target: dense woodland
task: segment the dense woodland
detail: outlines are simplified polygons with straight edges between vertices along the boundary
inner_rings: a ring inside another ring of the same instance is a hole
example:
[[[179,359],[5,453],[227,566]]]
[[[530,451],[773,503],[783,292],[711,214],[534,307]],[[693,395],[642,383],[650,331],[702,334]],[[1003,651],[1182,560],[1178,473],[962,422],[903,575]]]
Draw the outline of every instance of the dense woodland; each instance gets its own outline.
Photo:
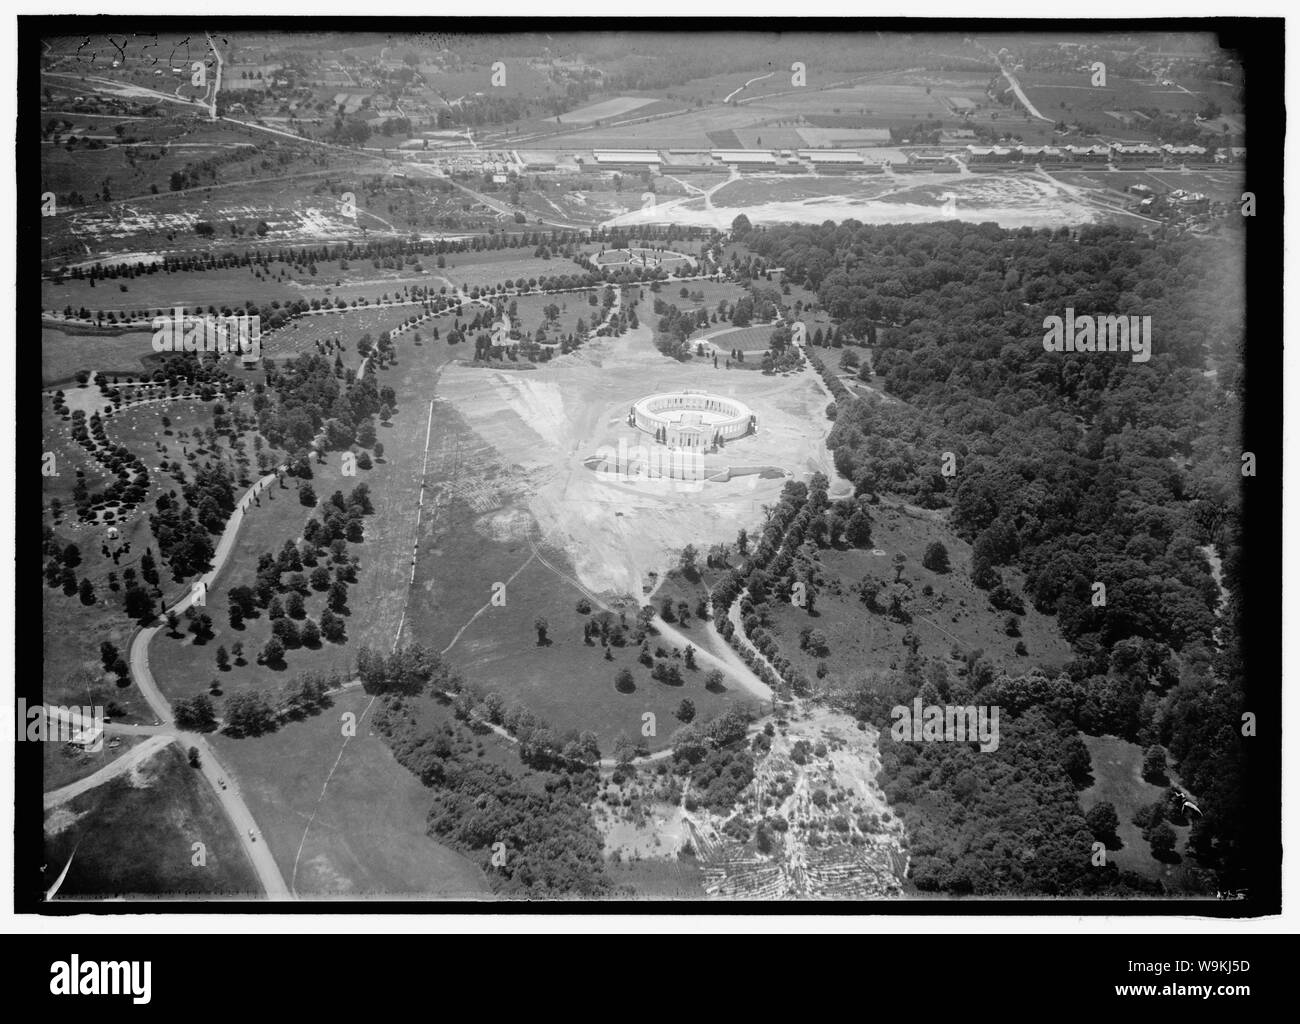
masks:
[[[838,468],[868,500],[887,494],[948,513],[951,528],[973,544],[970,577],[999,602],[1025,602],[1055,616],[1077,656],[1054,681],[1034,672],[1013,678],[985,665],[950,682],[942,666],[910,662],[887,697],[865,682],[855,697],[858,714],[886,727],[888,707],[920,693],[931,702],[998,704],[1004,708],[1002,748],[976,757],[966,744],[884,744],[884,773],[918,840],[912,868],[917,885],[949,892],[1093,892],[1104,881],[1085,874],[1089,836],[1073,792],[1088,783],[1087,765],[1062,761],[1063,743],[1081,731],[1167,747],[1179,779],[1200,801],[1189,842],[1207,888],[1244,886],[1247,747],[1239,728],[1248,688],[1238,648],[1244,582],[1239,517],[1242,464],[1238,427],[1244,395],[1244,313],[1240,253],[1198,238],[1155,239],[1114,227],[1013,231],[958,223],[876,227],[851,222],[746,231],[742,241],[805,287],[857,338],[876,328],[871,365],[880,394],[857,397],[838,386],[831,445]],[[1044,318],[1070,308],[1085,313],[1152,316],[1154,356],[1144,365],[1121,353],[1049,353],[1042,346]],[[1205,552],[1210,544],[1221,558],[1227,599],[1216,616],[1220,596]],[[1026,593],[1017,595],[1002,580],[1008,566],[1023,572]],[[956,474],[941,473],[944,452],[956,455]],[[1104,885],[1142,887],[1138,879],[1110,879]]]

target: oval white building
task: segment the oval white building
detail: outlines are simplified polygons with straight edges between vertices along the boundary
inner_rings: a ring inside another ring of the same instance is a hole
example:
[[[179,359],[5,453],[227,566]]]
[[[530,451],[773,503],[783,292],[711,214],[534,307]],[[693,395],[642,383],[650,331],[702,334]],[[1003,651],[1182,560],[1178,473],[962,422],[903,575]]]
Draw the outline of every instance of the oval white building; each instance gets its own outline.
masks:
[[[656,394],[644,397],[633,404],[629,412],[628,423],[669,446],[689,448],[708,448],[718,440],[730,441],[756,432],[756,417],[745,403],[705,391],[689,390]]]

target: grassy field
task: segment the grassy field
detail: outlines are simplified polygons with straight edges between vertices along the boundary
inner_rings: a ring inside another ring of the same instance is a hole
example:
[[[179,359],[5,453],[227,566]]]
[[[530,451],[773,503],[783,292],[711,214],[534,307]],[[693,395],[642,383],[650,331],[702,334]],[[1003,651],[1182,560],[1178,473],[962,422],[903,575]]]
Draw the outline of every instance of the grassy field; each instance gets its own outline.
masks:
[[[263,339],[262,348],[265,357],[279,362],[306,353],[317,353],[316,343],[332,339],[342,342],[347,348],[346,352],[330,354],[331,362],[335,354],[341,355],[344,365],[355,370],[361,364],[356,351],[356,343],[366,332],[376,341],[382,332],[394,330],[411,317],[423,313],[419,305],[403,305],[378,308],[356,309],[303,316]],[[417,328],[423,337],[430,337],[433,326],[441,326],[445,318],[439,318]],[[411,343],[412,334],[407,333],[394,340],[400,355]]]
[[[582,269],[573,262],[562,257],[554,257],[548,260],[532,256],[532,250],[523,248],[501,250],[447,254],[445,268],[431,270],[430,274],[440,274],[468,290],[475,287],[492,286],[509,282],[512,288],[519,277],[527,279],[582,273]]]
[[[246,620],[237,631],[229,625],[229,588],[253,584],[258,555],[266,551],[277,555],[286,540],[298,540],[308,519],[319,515],[319,507],[309,508],[300,504],[296,480],[288,488],[269,487],[242,527],[234,552],[209,592],[206,611],[213,620],[214,638],[200,644],[188,633],[170,637],[165,630],[155,638],[150,652],[153,675],[171,701],[206,691],[215,678],[224,694],[277,686],[303,671],[351,673],[354,647],[324,642],[315,650],[303,647],[286,652],[283,666],[257,665],[256,656],[271,636],[271,621],[264,610],[258,618]],[[367,516],[367,541],[349,545],[349,552],[361,556],[357,583],[349,585],[349,614],[345,615],[348,642],[388,648],[395,623],[373,619],[365,613],[381,598],[374,588],[390,586],[390,581],[378,582],[385,567],[393,567],[400,559],[390,547],[386,557],[381,544],[369,536],[372,525],[381,532],[385,525]],[[364,479],[371,487],[377,507],[387,490],[382,481],[388,468],[381,463],[369,472],[359,469],[355,477],[343,477],[337,453],[324,465],[313,465],[312,485],[322,502],[338,489],[346,494]],[[243,643],[246,662],[221,673],[214,662],[218,646],[229,648],[237,641]],[[325,604],[325,594],[311,590],[305,600],[306,614],[318,621]],[[394,428],[378,428],[382,439]]]
[[[43,789],[46,793],[56,790],[88,776],[104,768],[144,740],[144,736],[123,735],[106,738],[99,751],[87,751],[63,742],[48,742],[43,745]],[[86,706],[84,698],[79,706]]]
[[[1235,108],[1231,89],[1199,83],[1187,83],[1188,88],[1161,85],[1151,80],[1139,81],[1108,75],[1106,86],[1092,86],[1090,70],[1070,74],[1027,72],[1017,75],[1023,89],[1036,108],[1046,116],[1067,121],[1086,115],[1091,123],[1105,124],[1135,139],[1151,138],[1140,127],[1141,119],[1131,127],[1124,128],[1121,123],[1105,116],[1104,112],[1155,108],[1173,114],[1194,112],[1204,108],[1212,97],[1227,111]]]
[[[1135,813],[1161,796],[1165,789],[1147,782],[1141,776],[1143,749],[1138,745],[1113,736],[1090,736],[1083,734],[1082,738],[1092,757],[1093,784],[1079,793],[1079,802],[1085,813],[1098,803],[1108,802],[1114,805],[1120,823],[1117,832],[1122,845],[1116,850],[1107,850],[1107,857],[1123,870],[1130,870],[1149,878],[1159,879],[1174,892],[1183,889],[1188,881],[1186,861],[1167,865],[1153,857],[1140,829],[1132,820]],[[1177,836],[1176,853],[1184,855],[1191,824],[1179,826],[1170,822]]]
[[[45,815],[46,880],[51,884],[68,861],[72,862],[57,898],[146,895],[213,896],[258,893],[258,882],[218,801],[198,771],[189,766],[179,746],[171,744],[141,766],[83,794]],[[205,865],[193,864],[195,842],[204,845]]]
[[[770,339],[775,329],[773,325],[729,329],[712,336],[711,343],[727,353],[736,348],[746,353],[761,353],[770,348]],[[694,333],[692,338],[705,336],[708,330]],[[709,330],[716,330],[718,326],[710,325]]]
[[[582,592],[534,558],[526,537],[493,540],[476,529],[472,510],[457,504],[440,517],[433,544],[422,543],[417,582],[407,614],[407,630],[441,650],[451,643],[447,656],[465,677],[486,692],[498,692],[509,701],[519,700],[558,729],[592,729],[607,754],[620,731],[641,740],[642,716],[649,711],[656,716],[656,736],[644,737],[651,750],[664,746],[679,723],[673,716],[684,697],[692,700],[702,721],[721,712],[736,695],[728,691],[710,692],[704,688],[705,670],[683,669],[684,684],[675,687],[652,679],[648,668],[638,663],[636,646],[609,647],[612,659],[607,661],[598,640],[590,646],[583,643],[583,625],[589,617],[576,611]],[[632,673],[636,690],[625,694],[614,689],[615,674],[624,667]],[[534,622],[539,616],[548,619],[548,645],[539,648]],[[506,606],[490,605],[495,582],[505,582]],[[545,549],[546,560],[564,569],[562,555]],[[651,639],[652,654],[661,644],[669,655],[673,645]],[[635,618],[635,608],[629,603],[625,609],[629,623]],[[699,628],[697,624],[683,631],[688,637]]]
[[[409,298],[411,288],[438,288],[442,284],[433,275],[434,258],[423,257],[424,272],[417,270],[414,263],[395,269],[375,268],[369,261],[333,261],[317,264],[317,274],[274,261],[264,273],[260,267],[215,269],[198,272],[159,272],[130,279],[101,280],[92,288],[89,279],[43,282],[42,307],[61,312],[70,304],[75,311],[85,306],[92,314],[99,311],[150,317],[179,305],[188,308],[243,308],[248,301],[262,304],[317,300],[332,303],[364,298],[370,303]]]
[[[975,589],[968,576],[970,547],[946,529],[940,514],[886,507],[873,509],[873,549],[822,550],[821,560],[830,581],[817,595],[814,614],[784,603],[773,603],[773,618],[785,655],[812,680],[819,661],[827,665],[829,685],[871,677],[874,670],[900,668],[907,653],[902,639],[910,631],[919,639],[919,654],[944,660],[957,651],[983,649],[985,657],[1015,675],[1039,664],[1053,674],[1072,656],[1068,645],[1059,637],[1054,619],[1042,615],[1028,605],[1020,620],[1021,638],[1008,637],[1002,627],[1007,614],[990,608],[985,592]],[[868,610],[852,588],[867,574],[893,580],[893,556],[900,552],[907,556],[902,578],[910,584],[912,623],[902,624]],[[926,546],[937,539],[948,548],[952,570],[945,574],[933,573],[921,564]],[[820,658],[799,649],[798,633],[805,626],[821,631],[827,637],[829,653]],[[1028,655],[1020,656],[1014,652],[1017,640],[1024,640]],[[1008,584],[1014,588],[1019,583],[1007,571]],[[933,594],[923,594],[927,585]]]
[[[144,358],[153,354],[152,335],[149,331],[134,331],[88,335],[80,332],[66,332],[55,327],[45,326],[42,330],[42,387],[68,387],[74,385],[74,375],[81,370],[140,376],[145,370]]]
[[[1133,171],[1115,171],[1051,170],[1051,176],[1071,186],[1110,191],[1132,203],[1137,197],[1124,191],[1136,184],[1145,184],[1157,195],[1163,195],[1176,189],[1203,192],[1214,201],[1239,203],[1244,180],[1244,170],[1238,167],[1229,169]]]
[[[109,538],[106,526],[85,524],[69,513],[76,468],[83,468],[92,493],[108,481],[108,473],[68,438],[68,424],[49,412],[44,415],[44,450],[55,452],[58,477],[42,477],[44,505],[54,498],[62,500],[66,511],[54,530],[61,545],[77,544],[82,562],[74,569],[78,579],[90,579],[95,589],[95,603],[89,606],[40,580],[45,627],[43,638],[45,698],[55,703],[82,702],[89,687],[99,703],[114,701],[123,708],[125,719],[153,722],[153,714],[132,685],[119,686],[115,677],[104,677],[99,654],[100,641],[111,641],[124,655],[136,626],[123,609],[124,590],[112,591],[108,574],[115,573],[120,583],[127,568],[140,572],[140,560],[148,547],[160,554],[147,520],[157,494],[180,489],[173,476],[156,472],[159,459],[184,460],[182,448],[195,449],[192,439],[182,441],[179,433],[205,429],[212,424],[212,405],[200,402],[179,400],[127,409],[106,420],[105,432],[110,442],[123,444],[141,456],[151,471],[151,491],[133,513],[116,521],[117,539]],[[189,583],[175,581],[166,564],[158,559],[162,593],[169,603],[185,592]],[[199,465],[213,457],[230,459],[230,449],[223,445],[211,456],[200,456]],[[173,425],[165,432],[159,417],[168,415]],[[229,468],[237,480],[242,473],[232,461]],[[154,443],[163,443],[168,452],[159,454]]]
[[[669,282],[662,283],[657,294],[644,287],[639,289],[652,310],[655,293],[670,305],[675,305],[682,310],[704,309],[712,313],[716,310],[719,303],[725,301],[731,305],[747,294],[746,290],[733,282],[704,280],[694,280],[680,284]],[[680,293],[682,287],[688,288],[688,296],[683,298]]]
[[[224,692],[276,686],[303,670],[350,672],[356,649],[362,644],[386,651],[393,644],[406,599],[429,406],[439,366],[463,352],[425,333],[425,342],[417,349],[408,334],[399,339],[400,362],[378,376],[379,385],[391,384],[397,389],[398,405],[391,426],[377,426],[378,439],[385,445],[384,460],[350,478],[342,476],[339,453],[331,453],[324,464],[313,463],[312,486],[321,502],[338,489],[347,494],[362,480],[368,482],[376,514],[365,517],[365,540],[348,548],[360,557],[357,582],[349,585],[349,613],[345,617],[347,640],[342,646],[324,642],[319,649],[298,648],[287,652],[283,669],[257,665],[255,657],[270,635],[270,623],[266,615],[245,622],[241,631],[230,628],[226,595],[231,587],[253,583],[258,556],[264,552],[278,553],[286,540],[298,540],[308,519],[319,516],[319,509],[301,505],[294,480],[290,489],[269,488],[244,522],[231,557],[209,593],[208,608],[216,635],[205,644],[194,644],[191,637],[174,638],[161,634],[155,638],[151,654],[155,679],[172,700],[204,691],[216,676]],[[229,647],[237,640],[244,644],[247,664],[219,674],[214,663],[218,646]],[[323,598],[314,592],[307,600],[308,615],[318,619]]]
[[[704,898],[705,876],[692,856],[678,859],[640,859],[618,863],[610,862],[607,869],[612,882],[617,886],[630,888],[631,899],[662,900],[698,900]]]
[[[416,777],[396,762],[382,737],[371,732],[372,699],[358,689],[336,697],[334,706],[318,716],[292,723],[271,735],[253,739],[212,738],[221,760],[232,772],[284,876],[299,895],[358,897],[416,895],[426,898],[469,898],[489,891],[478,865],[428,838],[424,823],[432,798]],[[339,721],[346,712],[356,715],[356,736],[345,743]]]

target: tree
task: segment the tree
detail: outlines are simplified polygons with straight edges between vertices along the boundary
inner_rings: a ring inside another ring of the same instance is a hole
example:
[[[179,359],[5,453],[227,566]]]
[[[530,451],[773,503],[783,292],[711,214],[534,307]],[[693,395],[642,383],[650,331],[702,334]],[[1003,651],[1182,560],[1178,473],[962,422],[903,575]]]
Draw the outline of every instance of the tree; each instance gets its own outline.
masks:
[[[332,643],[342,643],[345,637],[345,624],[343,619],[333,613],[330,609],[326,608],[321,613],[319,625],[321,634],[324,639]]]
[[[689,698],[685,698],[680,703],[676,711],[676,717],[681,721],[688,724],[695,718],[696,712],[695,706]]]
[[[298,493],[300,502],[303,506],[310,507],[314,507],[317,503],[317,497],[313,487],[308,482],[304,481],[299,486]]]
[[[260,661],[265,664],[275,664],[279,663],[283,660],[284,652],[284,647],[280,640],[276,637],[272,636],[263,647],[260,658]]]
[[[1086,782],[1091,772],[1091,761],[1089,751],[1081,739],[1076,735],[1065,741],[1061,754],[1062,765],[1068,775],[1078,784]]]
[[[189,765],[193,768],[197,768],[200,767],[200,756],[198,748],[195,746],[190,746],[187,753]]]
[[[215,711],[211,699],[205,694],[200,694],[192,698],[178,701],[173,705],[173,715],[176,726],[182,730],[201,732],[212,728],[215,724]]]
[[[720,692],[726,688],[724,682],[725,678],[724,674],[720,669],[714,668],[707,673],[705,677],[705,689],[711,692]]]
[[[327,602],[329,610],[340,614],[347,608],[347,586],[342,581],[336,580],[330,585]]]
[[[154,601],[150,594],[143,588],[137,585],[127,586],[124,602],[126,613],[130,617],[144,622],[154,618]]]
[[[708,751],[708,743],[698,727],[690,724],[686,724],[674,732],[671,740],[674,760],[683,761],[693,765],[704,759]]]
[[[1087,812],[1085,818],[1088,828],[1096,839],[1104,841],[1115,836],[1119,823],[1119,818],[1113,804],[1109,802],[1100,802]]]
[[[230,656],[225,646],[219,646],[216,652],[215,658],[217,666],[221,671],[226,671],[230,666]]]
[[[615,687],[618,692],[626,694],[634,692],[636,688],[633,675],[628,668],[624,667],[617,672],[615,679]]]
[[[679,567],[684,576],[691,580],[698,579],[697,557],[698,557],[696,549],[693,545],[688,544],[682,550],[679,561]]]
[[[907,560],[907,556],[902,552],[897,552],[893,559],[894,567],[896,575],[895,582],[900,582],[904,566]]]
[[[1152,745],[1146,749],[1143,760],[1142,775],[1147,781],[1157,784],[1162,784],[1167,781],[1167,762],[1164,748],[1159,745]]]
[[[1149,841],[1152,856],[1159,860],[1173,860],[1177,838],[1176,834],[1168,822],[1161,822],[1150,832]]]
[[[942,543],[936,541],[929,544],[926,549],[922,561],[924,567],[934,572],[941,573],[947,573],[950,569],[949,555],[947,549]]]
[[[319,646],[321,639],[321,632],[315,621],[308,616],[300,630],[300,641],[302,645],[311,648]]]
[[[859,507],[849,517],[844,528],[844,538],[855,547],[866,547],[872,543],[872,523],[869,513],[863,508]]]
[[[549,624],[546,618],[538,616],[535,620],[534,627],[537,633],[537,646],[548,646],[548,635]]]

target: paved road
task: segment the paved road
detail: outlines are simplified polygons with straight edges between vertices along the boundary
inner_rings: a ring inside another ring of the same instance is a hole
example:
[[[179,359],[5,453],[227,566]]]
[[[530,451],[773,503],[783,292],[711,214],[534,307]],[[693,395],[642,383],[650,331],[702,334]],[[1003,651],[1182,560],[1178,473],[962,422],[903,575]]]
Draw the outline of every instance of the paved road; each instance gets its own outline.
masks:
[[[251,813],[205,737],[196,733],[176,732],[176,739],[186,747],[194,746],[199,750],[201,768],[226,812],[268,896],[273,899],[291,899],[291,894],[264,840]],[[174,728],[174,718],[171,706],[158,687],[149,667],[148,650],[154,635],[165,626],[161,624],[142,628],[132,641],[129,661],[132,677],[162,725]],[[240,497],[216,547],[211,570],[201,577],[205,595],[233,550],[246,508],[254,496],[277,481],[277,473],[270,473],[260,479]],[[170,609],[180,615],[194,603],[195,592],[192,587],[190,593]],[[221,779],[227,780],[224,788],[219,784]]]

